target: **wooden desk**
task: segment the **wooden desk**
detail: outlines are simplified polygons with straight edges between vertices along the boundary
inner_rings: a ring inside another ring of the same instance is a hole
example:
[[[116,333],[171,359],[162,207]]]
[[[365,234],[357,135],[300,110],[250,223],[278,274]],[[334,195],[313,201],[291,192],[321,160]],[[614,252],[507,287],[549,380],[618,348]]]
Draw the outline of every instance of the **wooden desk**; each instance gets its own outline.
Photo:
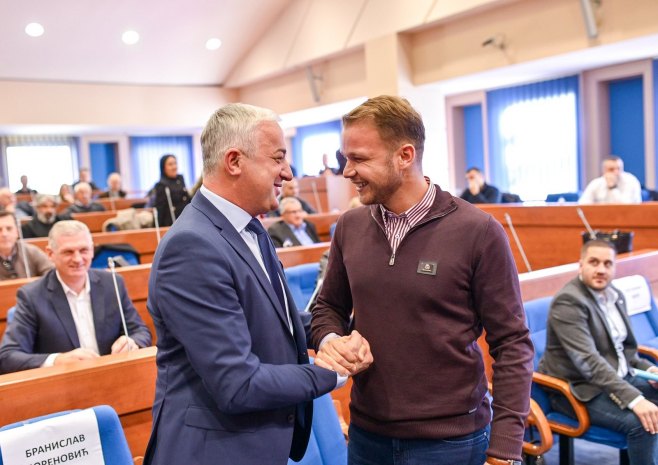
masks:
[[[117,210],[106,210],[108,211],[97,212],[79,213],[75,213],[71,215],[72,219],[85,223],[88,227],[91,233],[103,232],[102,227],[104,223],[108,220],[117,217]]]
[[[357,195],[356,190],[351,182],[342,176],[317,176],[315,177],[304,177],[299,180],[299,197],[307,202],[319,213],[327,213],[335,210],[344,211],[348,209],[351,198]]]
[[[307,246],[296,246],[276,249],[277,254],[284,268],[307,263],[318,263],[322,255],[330,246],[330,242],[323,242]]]
[[[155,382],[157,371],[155,361],[156,347],[151,347],[125,354],[109,355],[93,360],[80,362],[72,365],[34,369],[0,376],[0,424],[5,425],[39,416],[72,409],[81,409],[103,404],[109,405],[115,409],[119,416],[133,456],[143,456],[151,431],[151,410],[155,393]]]
[[[586,230],[579,217],[576,210],[579,206],[575,204],[551,206],[531,206],[500,204],[496,205],[477,205],[483,210],[493,215],[503,226],[507,232],[519,273],[528,271],[503,215],[508,212],[533,271],[574,262],[579,256],[582,240],[581,233]],[[658,248],[658,202],[647,202],[642,204],[626,205],[586,205],[580,206],[593,229],[609,232],[616,229],[635,232],[633,246],[635,250]]]
[[[140,254],[140,259],[142,264],[147,263],[151,263],[158,244],[157,235],[155,228],[145,228],[146,229],[120,231],[103,233],[92,233],[92,239],[95,246],[104,244],[123,243],[130,243]],[[26,242],[45,250],[47,243],[47,238],[36,238],[32,239],[26,239]],[[159,229],[162,237],[169,228],[165,227]]]

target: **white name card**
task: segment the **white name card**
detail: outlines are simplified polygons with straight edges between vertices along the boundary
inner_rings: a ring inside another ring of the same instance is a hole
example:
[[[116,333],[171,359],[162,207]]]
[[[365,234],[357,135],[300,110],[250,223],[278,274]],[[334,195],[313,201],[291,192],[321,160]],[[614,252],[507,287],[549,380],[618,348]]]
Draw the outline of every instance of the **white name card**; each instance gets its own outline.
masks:
[[[613,280],[612,284],[623,293],[626,301],[627,312],[629,316],[648,311],[651,309],[651,291],[645,278],[640,275],[633,275]]]

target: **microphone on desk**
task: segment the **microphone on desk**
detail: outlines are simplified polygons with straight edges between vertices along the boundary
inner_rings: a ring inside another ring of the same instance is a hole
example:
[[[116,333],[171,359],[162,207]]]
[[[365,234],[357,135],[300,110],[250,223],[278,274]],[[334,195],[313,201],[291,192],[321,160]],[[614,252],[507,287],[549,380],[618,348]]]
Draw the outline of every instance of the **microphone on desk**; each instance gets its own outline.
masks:
[[[589,234],[590,240],[593,240],[597,238],[596,232],[592,229],[584,214],[584,213],[580,207],[576,207],[576,211],[587,230]]]
[[[312,179],[311,183],[311,187],[313,192],[315,202],[317,206],[318,213],[323,213],[323,211],[318,191],[316,181]]]
[[[110,207],[112,211],[116,211],[116,209],[113,192],[111,191],[110,190],[108,197],[110,203]]]
[[[122,322],[124,333],[127,338],[129,337],[125,316],[124,311],[122,304],[119,290],[116,277],[115,263],[113,258],[109,256],[108,260],[108,264],[112,275],[115,292]],[[129,351],[131,347],[129,343],[128,349]]]
[[[165,192],[169,209],[171,214],[172,224],[176,221],[175,209],[172,202],[170,189],[167,185],[165,188]]]
[[[511,217],[508,213],[505,213],[504,216],[508,226],[512,234],[520,253],[528,272],[533,271],[526,256],[524,249],[516,232],[512,222]]]
[[[27,278],[31,278],[31,273],[29,268],[29,264],[26,253],[26,249],[23,235],[22,231],[22,227],[18,224],[17,228],[19,239],[19,247],[21,248],[21,252],[22,258],[24,265]]]
[[[156,209],[155,207],[151,210],[153,210],[154,222],[154,226],[156,230],[157,242],[159,245],[161,238],[160,228],[159,223],[157,207]]]
[[[310,312],[312,308],[311,308],[317,297],[322,286],[323,280],[324,279],[318,279],[318,281],[312,294],[304,310],[304,312]]]

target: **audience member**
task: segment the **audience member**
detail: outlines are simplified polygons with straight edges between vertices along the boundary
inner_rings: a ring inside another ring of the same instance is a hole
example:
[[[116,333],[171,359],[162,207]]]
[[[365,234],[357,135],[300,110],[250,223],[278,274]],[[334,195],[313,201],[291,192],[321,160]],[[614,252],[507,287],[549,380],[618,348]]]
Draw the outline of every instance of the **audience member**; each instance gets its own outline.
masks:
[[[283,181],[281,189],[281,193],[278,199],[279,203],[285,198],[293,198],[297,199],[300,203],[304,212],[311,214],[315,214],[316,212],[314,208],[299,196],[299,184],[297,179],[293,177],[292,179],[287,181]],[[280,207],[272,211],[267,214],[268,217],[276,217],[281,216]]]
[[[275,247],[286,247],[304,245],[309,245],[320,242],[315,226],[311,223],[305,220],[306,214],[302,208],[301,204],[295,197],[284,197],[279,204],[282,220],[273,224],[267,229]]]
[[[99,195],[99,198],[126,198],[126,192],[121,189],[122,183],[120,174],[116,172],[109,173],[107,180],[107,185],[108,189],[104,192]]]
[[[26,202],[17,202],[15,195],[9,188],[5,187],[0,188],[0,211],[4,211],[12,213],[18,219],[31,216],[33,214],[33,210],[30,204]]]
[[[23,242],[19,242],[18,227],[16,219],[11,212],[4,211],[0,213],[0,263],[3,265],[0,268],[0,280],[5,280],[37,276],[41,276],[53,267],[51,262],[43,251],[34,245]]]
[[[72,184],[73,189],[80,183],[87,183],[91,187],[92,191],[98,191],[99,189],[92,180],[91,175],[89,168],[85,167],[81,167],[79,170],[79,179]]]
[[[533,351],[525,321],[515,264],[504,228],[490,215],[440,189],[421,173],[425,131],[422,119],[405,99],[381,95],[366,101],[343,117],[342,152],[348,159],[343,175],[353,183],[365,207],[346,211],[339,219],[332,242],[327,271],[313,314],[312,333],[314,345],[320,349],[315,359],[328,363],[339,373],[349,372],[360,359],[346,349],[343,337],[355,328],[370,344],[375,361],[366,372],[353,378],[348,456],[351,465],[392,463],[400,452],[413,464],[520,464],[525,417],[528,413]],[[484,328],[494,361],[493,405],[477,340]]]
[[[50,230],[47,252],[55,267],[43,277],[20,288],[17,294],[17,307],[13,320],[8,325],[0,347],[0,374],[40,367],[64,364],[110,354],[125,352],[151,345],[151,335],[129,298],[121,275],[116,276],[119,294],[125,317],[128,335],[124,334],[118,299],[111,272],[90,268],[93,252],[92,237],[86,225],[77,221],[60,221]]]
[[[35,199],[36,215],[33,216],[32,220],[22,225],[22,233],[24,238],[46,237],[54,224],[59,219],[56,213],[57,201],[56,197],[44,194],[38,194]]]
[[[176,157],[171,154],[164,154],[160,160],[160,179],[149,192],[152,199],[152,204],[157,210],[159,226],[171,226],[175,218],[179,217],[186,205],[190,203],[191,198],[185,186],[185,182],[183,176],[178,173],[178,167]]]
[[[338,163],[338,168],[333,171],[337,175],[342,175],[344,171],[344,168],[346,164],[347,160],[340,150],[339,148],[335,153],[335,156]]]
[[[462,193],[460,197],[472,204],[497,203],[501,203],[501,193],[496,187],[487,184],[481,171],[476,167],[471,167],[466,172],[466,178],[468,186]]]
[[[203,186],[159,244],[152,266],[147,305],[157,328],[158,340],[156,397],[153,408],[153,429],[144,460],[145,465],[193,464],[198,465],[226,464],[285,465],[289,456],[297,462],[302,458],[308,444],[312,415],[312,399],[330,391],[337,385],[337,374],[318,365],[309,365],[304,326],[286,285],[284,274],[267,235],[257,217],[278,206],[274,187],[292,176],[285,156],[286,148],[283,132],[273,112],[245,104],[227,104],[212,115],[201,136],[203,155]]]
[[[612,243],[593,239],[582,246],[579,264],[579,275],[566,284],[552,300],[548,318],[545,353],[539,365],[540,372],[566,380],[576,398],[585,404],[592,425],[604,427],[625,434],[628,442],[628,452],[631,465],[658,464],[658,390],[644,379],[634,375],[633,368],[658,373],[658,368],[638,356],[637,344],[627,313],[624,295],[611,284],[615,274],[616,251]],[[553,408],[573,418],[573,412],[564,396],[552,395],[551,400]]]
[[[321,176],[332,176],[336,174],[335,170],[329,166],[328,155],[329,154],[323,153],[322,155],[322,159],[323,167],[320,171],[318,175]]]
[[[63,184],[60,186],[59,193],[59,197],[61,202],[72,204],[76,201],[75,200],[71,191],[71,187],[67,184]]]
[[[17,191],[14,193],[19,194],[35,194],[38,192],[37,191],[28,187],[28,178],[26,175],[22,175],[20,179],[22,187]]]
[[[64,219],[71,219],[73,213],[80,213],[99,212],[107,210],[102,204],[92,201],[92,189],[90,185],[84,182],[80,182],[74,186],[74,196],[75,202],[62,213],[61,217]]]
[[[605,158],[602,163],[603,176],[594,179],[588,184],[579,201],[582,204],[590,204],[603,203],[605,204],[616,203],[626,204],[642,202],[641,186],[639,180],[632,174],[624,171],[624,164],[622,159],[614,154]]]

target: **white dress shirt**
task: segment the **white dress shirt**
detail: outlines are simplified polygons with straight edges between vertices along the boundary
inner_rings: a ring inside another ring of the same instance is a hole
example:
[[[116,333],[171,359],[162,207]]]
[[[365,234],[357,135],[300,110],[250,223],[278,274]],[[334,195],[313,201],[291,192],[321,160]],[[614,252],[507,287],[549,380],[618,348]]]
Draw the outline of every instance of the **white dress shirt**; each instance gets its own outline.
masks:
[[[604,177],[595,178],[588,184],[579,201],[580,204],[620,204],[642,203],[641,192],[641,187],[640,183],[636,177],[630,173],[626,172],[621,172],[618,184],[613,189],[608,188],[607,183]]]

